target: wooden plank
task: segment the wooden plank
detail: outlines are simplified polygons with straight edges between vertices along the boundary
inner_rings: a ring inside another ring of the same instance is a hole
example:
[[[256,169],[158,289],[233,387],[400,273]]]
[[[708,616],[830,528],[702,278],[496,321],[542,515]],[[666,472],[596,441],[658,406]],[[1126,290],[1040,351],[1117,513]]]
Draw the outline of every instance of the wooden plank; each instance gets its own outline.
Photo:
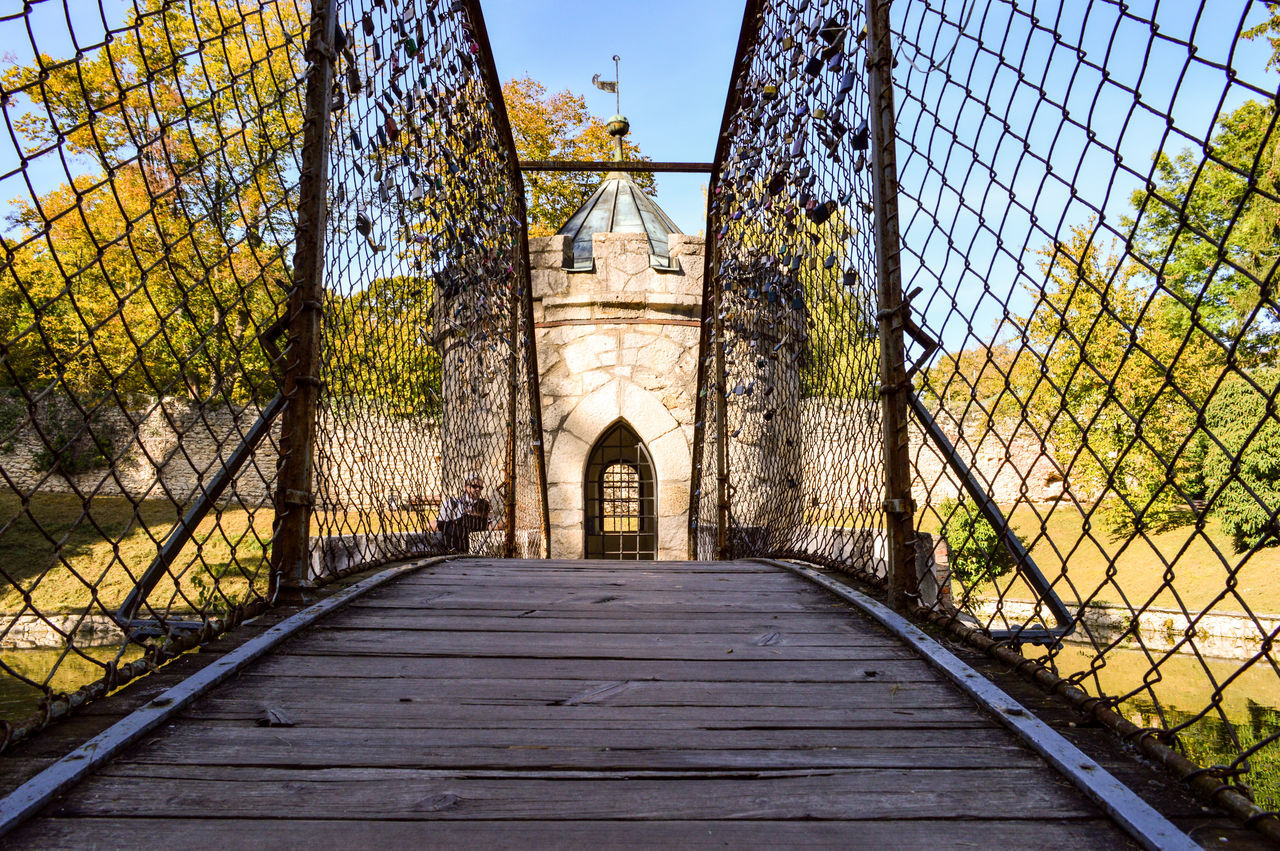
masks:
[[[638,612],[676,610],[692,613],[726,611],[745,613],[816,612],[848,612],[847,608],[816,591],[812,594],[791,593],[769,597],[738,591],[687,593],[676,591],[630,591],[625,588],[585,593],[559,589],[503,587],[484,594],[483,589],[451,588],[408,589],[395,597],[397,607],[412,606],[436,608],[497,609],[562,611],[606,605],[619,612]],[[372,606],[391,598],[383,597],[366,603]]]
[[[512,602],[490,605],[479,603],[452,606],[428,604],[398,598],[383,600],[370,600],[363,606],[363,610],[405,614],[422,613],[434,616],[463,618],[473,616],[510,617],[557,617],[581,620],[634,620],[642,618],[658,621],[678,622],[683,618],[686,622],[704,617],[730,621],[734,619],[760,621],[774,617],[804,619],[823,617],[849,618],[848,609],[837,608],[826,611],[804,607],[791,607],[787,609],[751,610],[723,607],[713,610],[684,610],[668,607],[655,607],[647,608],[633,604],[612,607],[597,605],[528,606]],[[871,635],[879,632],[873,628],[868,628]]]
[[[596,701],[613,706],[784,706],[810,708],[973,706],[952,688],[935,682],[897,683],[877,679],[861,683],[761,683],[674,681],[632,681],[634,686]],[[384,701],[441,704],[534,704],[548,706],[573,699],[604,683],[587,684],[579,680],[522,680],[488,679],[466,680],[403,679],[378,681],[387,685],[376,692]],[[294,677],[283,680],[251,673],[240,675],[236,691],[245,697],[291,705],[323,693],[326,700],[370,700],[372,688],[368,681],[346,679]]]
[[[831,847],[876,849],[949,847],[997,848],[1124,848],[1133,846],[1104,820],[1088,819],[1045,822],[987,818],[979,820],[919,819],[907,820],[813,821],[740,820],[596,821],[565,820],[547,821],[470,821],[244,820],[234,826],[257,847],[325,849],[382,848],[528,848],[549,849],[599,847],[604,836],[609,848],[644,849],[715,845],[745,848]],[[230,846],[229,826],[224,819],[148,819],[118,816],[108,819],[47,819],[14,835],[14,845],[29,847],[104,848],[185,846],[199,849]],[[858,818],[856,810],[845,817]]]
[[[887,707],[876,706],[822,707],[717,706],[712,713],[704,706],[626,706],[583,704],[563,705],[485,704],[482,710],[471,704],[450,705],[400,698],[372,702],[367,700],[319,701],[314,698],[269,704],[260,696],[247,696],[238,690],[212,696],[186,711],[187,718],[257,722],[267,705],[281,706],[300,725],[323,727],[355,726],[365,730],[402,729],[431,730],[452,727],[514,727],[524,729],[559,729],[567,733],[579,726],[613,726],[619,729],[706,727],[751,731],[764,725],[779,728],[822,726],[849,729],[902,729],[917,730],[990,727],[992,722],[969,706]]]
[[[609,780],[590,774],[579,777],[522,776],[516,772],[489,778],[478,773],[400,769],[337,768],[300,770],[130,764],[104,767],[96,781],[76,788],[49,809],[54,816],[130,816],[188,818],[215,812],[222,818],[323,818],[337,812],[351,812],[370,819],[557,818],[569,812],[582,819],[785,818],[842,819],[855,812],[862,818],[932,818],[943,812],[952,818],[1015,817],[1045,819],[1092,817],[1097,811],[1055,774],[1045,769],[971,770],[861,769],[791,774],[750,771],[736,777],[635,777],[620,773]]]
[[[441,751],[463,748],[560,748],[567,751],[617,748],[628,750],[663,750],[675,748],[703,751],[815,750],[823,748],[848,752],[891,753],[900,761],[919,751],[932,767],[945,768],[949,751],[977,750],[997,753],[1000,757],[982,762],[982,767],[997,767],[1034,756],[998,727],[939,731],[938,736],[924,736],[917,730],[854,730],[816,726],[780,729],[763,726],[744,736],[742,730],[724,730],[708,726],[696,727],[623,728],[593,725],[574,725],[572,741],[553,728],[440,728],[425,736],[421,730],[388,730],[373,739],[352,728],[276,727],[186,719],[184,724],[153,736],[145,753],[135,753],[115,763],[135,762],[210,765],[285,765],[358,766],[372,764],[392,767],[420,759],[417,752],[426,749]],[[294,752],[301,763],[266,756]]]
[[[155,699],[122,718],[82,745],[53,763],[0,800],[0,836],[37,812],[59,793],[77,783],[94,770],[133,744],[207,691],[226,681],[234,674],[268,652],[296,631],[312,625],[322,616],[342,606],[348,601],[406,572],[419,569],[432,562],[416,561],[385,568],[380,572],[313,604],[280,622],[202,668]]]
[[[929,665],[895,649],[885,650],[877,661],[852,664],[845,661],[739,660],[694,661],[676,660],[572,659],[538,659],[507,657],[470,658],[456,657],[367,656],[357,659],[303,655],[276,655],[261,662],[253,673],[273,677],[346,677],[370,679],[382,678],[549,679],[573,680],[650,679],[669,681],[752,682],[857,682],[880,678],[917,681],[932,677]]]
[[[826,633],[800,633],[768,628],[756,630],[681,633],[668,630],[615,630],[607,632],[596,630],[540,630],[506,629],[475,630],[417,629],[411,623],[401,626],[384,626],[350,624],[336,621],[310,633],[302,643],[323,645],[330,640],[359,646],[360,641],[373,637],[392,645],[411,644],[419,649],[434,651],[441,647],[490,647],[496,644],[510,647],[533,646],[571,646],[595,645],[623,650],[637,650],[676,643],[691,649],[709,648],[724,652],[734,648],[743,649],[766,647],[782,652],[791,651],[804,652],[812,648],[891,648],[897,646],[890,640],[880,636],[869,636],[852,631],[832,630]]]
[[[787,568],[800,573],[852,603],[912,646],[953,683],[989,711],[1026,744],[1105,811],[1134,838],[1146,847],[1185,851],[1193,851],[1201,846],[1097,763],[990,682],[986,680],[910,622],[883,604],[839,584],[811,568],[782,564]]]
[[[820,590],[764,564],[745,570],[723,563],[528,563],[465,559],[376,591],[184,711],[182,717],[63,798],[17,839],[40,845],[181,842],[335,847],[401,841],[434,845],[611,845],[657,847],[727,841],[884,846],[923,845],[1031,846],[1053,841],[1110,848],[1125,845],[1092,805],[887,634]],[[266,706],[281,711],[295,727],[257,727]]]
[[[860,630],[856,622],[793,616],[774,619],[713,616],[692,620],[688,618],[646,617],[632,619],[564,617],[553,614],[534,613],[524,616],[490,616],[486,614],[470,614],[461,617],[456,614],[407,609],[385,610],[362,609],[337,616],[327,623],[328,628],[398,629],[485,632],[505,631],[582,633],[587,632],[685,634],[762,635],[771,632],[825,636],[839,634],[858,635]]]
[[[695,573],[674,575],[654,574],[638,574],[621,577],[602,574],[578,575],[568,573],[545,575],[533,573],[492,574],[476,576],[460,576],[453,573],[429,575],[405,584],[406,588],[440,588],[444,587],[489,588],[547,587],[552,581],[563,587],[586,592],[616,588],[629,588],[635,590],[671,590],[716,592],[752,589],[764,594],[802,593],[813,589],[790,577],[780,574],[752,574],[747,577],[724,574]]]
[[[385,730],[375,737],[358,728],[276,728],[193,721],[155,738],[147,749],[115,764],[292,767],[440,768],[544,770],[581,769],[613,771],[695,769],[702,771],[744,769],[829,768],[1030,768],[1040,765],[1034,756],[994,728],[941,731],[925,734],[920,731],[850,730],[820,728],[736,730],[696,729],[634,729],[575,727],[569,737],[566,730],[503,728],[446,728],[425,733],[420,730]]]
[[[823,646],[759,646],[745,640],[726,638],[722,641],[698,642],[697,636],[641,641],[644,636],[618,635],[591,635],[587,641],[583,637],[561,634],[542,635],[489,633],[465,634],[331,630],[319,632],[303,641],[290,644],[286,652],[293,654],[350,656],[426,656],[457,655],[483,657],[518,655],[533,658],[607,658],[673,660],[711,660],[734,654],[738,659],[761,660],[783,658],[799,661],[846,660],[852,663],[873,660],[887,644],[879,639],[863,644]]]

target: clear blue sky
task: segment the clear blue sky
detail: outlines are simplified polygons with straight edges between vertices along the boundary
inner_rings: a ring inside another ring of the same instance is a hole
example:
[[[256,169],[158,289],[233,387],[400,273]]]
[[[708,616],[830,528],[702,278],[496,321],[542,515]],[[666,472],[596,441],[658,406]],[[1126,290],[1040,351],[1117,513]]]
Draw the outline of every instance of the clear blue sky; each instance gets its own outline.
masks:
[[[499,75],[504,80],[527,75],[543,83],[549,91],[570,90],[585,96],[592,111],[603,119],[615,113],[615,97],[592,87],[592,76],[613,79],[613,54],[621,56],[622,111],[632,122],[631,138],[655,161],[710,161],[713,157],[744,7],[744,0],[654,0],[644,3],[607,3],[584,0],[481,0]],[[658,175],[658,201],[684,232],[697,234],[704,229],[705,211],[702,190],[708,178],[704,175]]]

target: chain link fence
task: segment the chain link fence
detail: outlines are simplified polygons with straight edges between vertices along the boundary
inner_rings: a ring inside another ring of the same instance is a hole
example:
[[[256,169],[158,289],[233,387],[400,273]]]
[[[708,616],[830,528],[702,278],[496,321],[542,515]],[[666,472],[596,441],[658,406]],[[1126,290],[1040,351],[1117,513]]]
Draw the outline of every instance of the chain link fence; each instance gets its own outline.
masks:
[[[6,745],[280,599],[378,562],[445,551],[540,557],[545,553],[545,508],[524,232],[523,189],[479,8],[472,2],[353,0],[139,0],[125,4],[30,3],[0,18],[6,49],[0,82],[0,187],[7,201],[0,236],[0,713]]]
[[[1280,371],[1275,267],[1280,257],[1277,106],[1280,4],[1033,3],[1016,0],[925,0],[887,4],[842,2],[749,3],[710,193],[709,248],[693,537],[699,556],[788,555],[841,568],[887,588],[891,600],[1006,655],[1010,645],[1043,668],[1039,678],[1146,747],[1173,746],[1193,762],[1171,758],[1177,772],[1242,816],[1268,821],[1280,806],[1280,686],[1274,644],[1280,625],[1280,601],[1271,578],[1280,566]]]

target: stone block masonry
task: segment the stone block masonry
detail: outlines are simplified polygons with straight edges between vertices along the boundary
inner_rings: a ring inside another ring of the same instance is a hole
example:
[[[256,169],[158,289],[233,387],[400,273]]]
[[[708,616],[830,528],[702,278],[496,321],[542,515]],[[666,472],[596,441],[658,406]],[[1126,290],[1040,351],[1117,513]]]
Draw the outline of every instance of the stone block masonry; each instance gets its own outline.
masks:
[[[12,418],[21,423],[0,462],[11,488],[22,493],[72,493],[127,497],[134,500],[165,499],[185,506],[191,502],[202,485],[215,474],[259,416],[259,406],[204,406],[185,400],[167,399],[138,405],[133,411],[107,410],[96,417],[96,430],[112,437],[110,453],[118,458],[114,470],[96,468],[69,475],[47,470],[46,447],[28,417],[25,405],[0,401],[20,409]],[[318,507],[393,508],[402,502],[433,501],[439,498],[440,424],[433,418],[394,416],[367,409],[357,412],[326,411],[321,417],[317,448]],[[275,447],[279,434],[278,425],[242,470],[223,500],[253,506],[272,503],[277,462]]]
[[[586,273],[564,270],[565,256],[573,250],[566,235],[530,240],[535,320],[546,445],[552,552],[556,557],[577,558],[584,554],[585,504],[584,476],[591,447],[615,421],[625,420],[645,444],[654,464],[657,482],[657,554],[660,559],[688,558],[687,530],[703,268],[703,238],[671,233],[668,249],[678,271],[652,269],[649,241],[643,233],[597,233],[593,235],[594,272]]]
[[[881,456],[880,408],[876,401],[810,398],[802,403],[801,419],[804,438],[804,476],[802,480],[806,505],[825,508],[834,513],[877,510],[883,495],[883,472]],[[944,416],[939,423],[977,479],[1000,506],[1020,502],[1052,502],[1068,495],[1062,474],[1049,449],[1024,427],[961,423]],[[962,495],[961,482],[915,422],[910,423],[910,453],[913,469],[913,497],[920,508]]]

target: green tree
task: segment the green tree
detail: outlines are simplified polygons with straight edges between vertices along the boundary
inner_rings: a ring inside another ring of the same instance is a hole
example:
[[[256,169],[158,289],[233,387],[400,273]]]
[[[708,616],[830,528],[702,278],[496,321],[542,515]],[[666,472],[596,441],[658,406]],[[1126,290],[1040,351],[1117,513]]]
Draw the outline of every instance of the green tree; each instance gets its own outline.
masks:
[[[981,516],[975,505],[964,499],[958,500],[946,498],[938,506],[938,513],[943,519],[941,533],[948,545],[948,557],[951,576],[967,587],[980,582],[993,580],[1010,572],[1015,566],[1014,558],[989,522]]]
[[[1186,321],[1186,308],[1176,299],[1148,290],[1136,264],[1103,254],[1090,227],[1075,227],[1070,240],[1042,250],[1045,285],[1023,327],[1034,358],[1040,361],[1040,371],[1022,373],[1030,385],[1018,390],[1033,424],[1044,437],[1077,493],[1093,493],[1103,500],[1102,514],[1112,532],[1119,535],[1166,528],[1181,521],[1199,471],[1195,432],[1198,415],[1223,364],[1221,350],[1206,334]]]
[[[1204,326],[1223,346],[1234,344],[1247,363],[1273,361],[1280,336],[1280,315],[1270,294],[1280,256],[1280,142],[1275,104],[1250,101],[1220,118],[1211,141],[1203,150],[1185,149],[1174,157],[1162,154],[1156,158],[1154,188],[1137,192],[1131,199],[1138,218],[1134,229],[1137,257],[1154,272],[1160,285],[1184,305],[1183,324]]]
[[[1280,315],[1274,299],[1274,283],[1280,259],[1280,133],[1277,129],[1277,102],[1252,100],[1217,118],[1210,141],[1202,147],[1187,147],[1172,157],[1161,151],[1155,159],[1153,182],[1133,195],[1135,256],[1155,274],[1157,283],[1185,305],[1182,322],[1206,328],[1222,345],[1234,347],[1238,359],[1247,365],[1274,363],[1280,335]],[[1265,68],[1280,68],[1280,1],[1265,0],[1266,19],[1241,33],[1243,39],[1266,37],[1273,49]]]
[[[1221,520],[1224,530],[1231,535],[1238,552],[1268,542],[1274,545],[1280,538],[1275,513],[1280,506],[1280,422],[1277,418],[1277,396],[1280,392],[1280,370],[1266,369],[1246,376],[1238,374],[1228,377],[1217,390],[1205,413],[1206,424],[1213,437],[1204,462],[1205,492],[1212,503],[1214,515]]]
[[[590,114],[584,98],[567,90],[548,95],[542,83],[526,78],[510,80],[503,85],[503,93],[518,155],[524,160],[613,160],[615,150],[614,141],[607,133],[604,122]],[[570,172],[529,172],[524,175],[528,197],[527,207],[530,236],[545,236],[555,233],[592,194],[606,173]],[[656,190],[652,173],[635,173],[632,178],[651,195]],[[647,160],[633,142],[623,138],[624,152],[629,160]]]
[[[441,407],[441,358],[434,340],[433,318],[434,282],[427,279],[400,276],[376,279],[369,287],[349,295],[330,293],[326,309],[327,333],[342,344],[326,346],[325,376],[336,393],[348,394],[347,401],[376,401],[386,413],[408,416],[439,414]]]
[[[88,164],[71,183],[37,198],[17,202],[9,223],[0,288],[0,302],[11,307],[0,329],[11,348],[0,383],[21,383],[33,390],[57,380],[72,394],[104,396],[118,390],[240,400],[263,394],[269,375],[267,360],[255,337],[276,319],[288,276],[285,253],[292,240],[297,141],[301,125],[297,84],[306,8],[231,10],[214,0],[196,0],[180,9],[163,0],[136,3],[118,34],[107,45],[65,61],[41,54],[32,65],[10,67],[2,77],[26,156],[37,157],[53,146],[70,162]]]
[[[1252,40],[1261,37],[1266,37],[1272,49],[1272,53],[1266,64],[1267,69],[1280,68],[1280,0],[1262,0],[1269,13],[1268,19],[1247,30],[1242,34],[1245,39]]]
[[[952,354],[941,354],[936,363],[918,381],[920,392],[941,402],[942,406],[955,413],[980,413],[993,420],[1006,420],[1019,417],[1024,403],[1018,392],[1028,385],[1027,372],[1035,367],[1021,347],[1006,343],[998,343],[990,346],[981,345]]]

